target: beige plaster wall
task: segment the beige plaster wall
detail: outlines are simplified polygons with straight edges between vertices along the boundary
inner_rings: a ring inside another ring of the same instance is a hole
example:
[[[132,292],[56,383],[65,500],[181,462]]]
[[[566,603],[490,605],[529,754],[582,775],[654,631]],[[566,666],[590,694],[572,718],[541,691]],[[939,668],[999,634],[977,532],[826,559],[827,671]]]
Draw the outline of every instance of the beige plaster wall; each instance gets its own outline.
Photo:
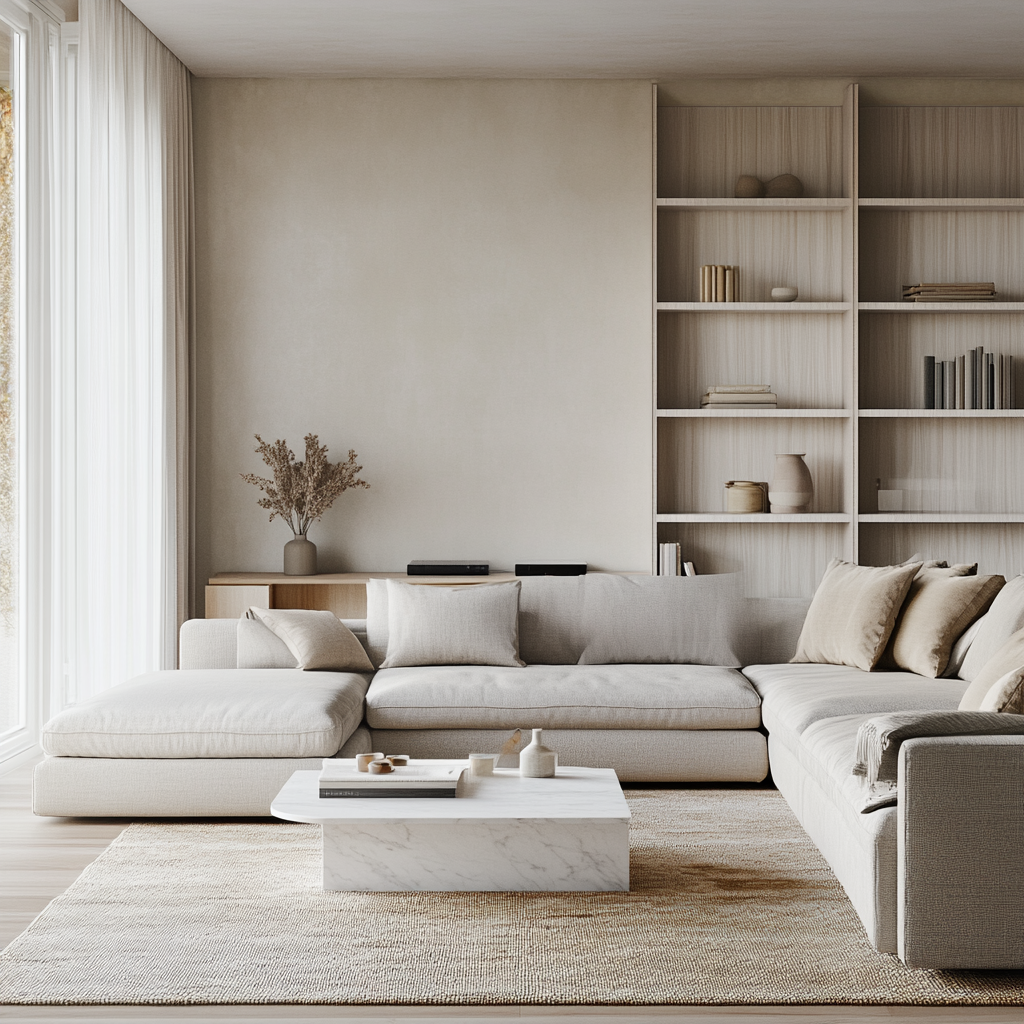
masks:
[[[310,430],[338,456],[355,447],[372,488],[347,492],[311,531],[323,571],[401,570],[410,558],[484,557],[503,569],[516,561],[578,559],[612,569],[649,569],[651,537],[651,91],[648,83],[615,81],[213,80],[194,81],[197,242],[197,580],[228,570],[279,571],[288,529],[255,505],[259,493],[238,474],[262,469],[252,437],[287,438],[297,450]]]

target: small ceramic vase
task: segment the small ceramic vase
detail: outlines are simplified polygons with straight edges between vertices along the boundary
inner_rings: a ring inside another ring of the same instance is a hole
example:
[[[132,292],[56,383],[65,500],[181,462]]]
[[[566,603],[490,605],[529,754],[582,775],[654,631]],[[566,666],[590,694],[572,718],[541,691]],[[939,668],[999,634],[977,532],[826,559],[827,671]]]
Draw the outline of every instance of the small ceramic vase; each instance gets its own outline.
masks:
[[[304,576],[315,575],[317,570],[317,550],[315,544],[309,541],[305,535],[295,535],[291,541],[287,542],[284,548],[284,573],[288,575]]]
[[[803,453],[797,454],[777,454],[774,476],[769,488],[769,500],[772,513],[808,513],[813,493],[813,483],[809,470],[803,460]]]
[[[764,492],[760,483],[752,481],[730,481],[725,484],[726,502],[726,512],[736,514],[743,514],[760,513],[764,511]]]
[[[499,755],[494,754],[472,753],[469,756],[469,770],[471,775],[476,776],[492,776]]]
[[[382,759],[385,754],[378,752],[366,753],[357,755],[355,759],[358,772],[368,772],[369,764],[374,761]]]
[[[522,777],[535,778],[555,777],[557,765],[557,753],[542,744],[542,730],[536,727],[532,732],[531,743],[521,751],[519,757],[520,766],[518,771]]]

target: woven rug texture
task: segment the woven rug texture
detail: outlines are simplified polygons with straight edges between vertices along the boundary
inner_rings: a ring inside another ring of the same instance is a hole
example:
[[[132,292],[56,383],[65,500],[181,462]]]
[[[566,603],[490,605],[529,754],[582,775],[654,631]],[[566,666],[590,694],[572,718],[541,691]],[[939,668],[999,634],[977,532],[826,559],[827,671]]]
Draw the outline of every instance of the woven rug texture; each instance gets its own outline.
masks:
[[[627,790],[632,813],[630,893],[340,893],[321,890],[319,827],[293,824],[133,824],[0,955],[0,1002],[34,1004],[845,1004],[1024,1005],[1024,972],[911,971],[892,956],[874,952],[843,890],[778,793],[765,790]]]

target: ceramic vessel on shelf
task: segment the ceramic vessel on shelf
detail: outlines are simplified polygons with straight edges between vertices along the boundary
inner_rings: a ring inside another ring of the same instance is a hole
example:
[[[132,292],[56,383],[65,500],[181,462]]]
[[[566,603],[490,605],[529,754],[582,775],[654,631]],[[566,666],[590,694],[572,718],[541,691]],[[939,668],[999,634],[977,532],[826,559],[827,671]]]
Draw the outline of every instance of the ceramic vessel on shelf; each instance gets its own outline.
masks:
[[[770,509],[772,513],[807,513],[813,496],[813,483],[809,470],[803,460],[804,453],[797,454],[777,454],[774,476],[769,488]]]
[[[771,291],[771,296],[773,301],[786,302],[796,301],[798,294],[798,289],[795,287],[774,287]]]
[[[305,535],[296,534],[291,541],[287,542],[284,548],[284,574],[298,576],[315,575],[317,570],[317,550],[315,544],[309,541]]]
[[[752,481],[729,481],[725,484],[726,502],[726,513],[743,514],[760,513],[764,511],[764,489],[760,483]]]
[[[555,777],[557,765],[557,753],[542,744],[542,729],[536,728],[532,730],[531,743],[521,751],[519,757],[520,766],[518,771],[522,777],[535,778]]]
[[[781,174],[765,183],[765,196],[771,198],[799,198],[803,196],[804,190],[803,183],[794,174]]]
[[[741,175],[737,180],[734,191],[734,196],[738,198],[762,198],[765,194],[765,186],[758,178],[752,175]]]

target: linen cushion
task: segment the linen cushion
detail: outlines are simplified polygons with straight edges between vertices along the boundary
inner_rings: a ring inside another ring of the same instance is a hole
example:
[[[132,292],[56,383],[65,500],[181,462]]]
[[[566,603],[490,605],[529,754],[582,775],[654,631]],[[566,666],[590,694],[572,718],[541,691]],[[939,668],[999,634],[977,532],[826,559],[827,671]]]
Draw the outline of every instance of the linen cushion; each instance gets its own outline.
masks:
[[[237,640],[236,667],[240,669],[252,669],[297,668],[297,660],[284,641],[258,619],[240,618],[237,624]]]
[[[891,641],[892,658],[896,666],[932,678],[942,675],[945,671],[954,642],[974,620],[984,613],[1005,583],[1003,576],[977,576],[968,574],[974,567],[965,565],[948,568],[922,569],[912,583],[897,620]]]
[[[296,661],[296,667],[303,670],[323,670],[361,672],[372,671],[374,667],[358,639],[332,612],[316,610],[270,610],[252,607],[248,613],[260,621],[284,642]]]
[[[518,609],[520,581],[494,584],[475,584],[455,587],[411,584],[387,580],[388,636],[387,656],[381,668],[425,665],[491,665],[522,667],[518,647]]]
[[[994,655],[977,673],[964,693],[958,709],[967,711],[981,710],[982,703],[989,691],[1008,674],[1024,666],[1024,627],[1009,637]]]
[[[366,622],[366,649],[375,668],[380,667],[387,655],[388,633],[387,579],[369,578],[366,584],[366,599],[367,603]]]
[[[952,647],[948,664],[943,676],[948,677],[960,677],[960,673],[964,660],[986,617],[983,615],[977,619],[961,634]]]
[[[531,576],[522,578],[519,605],[519,656],[528,664],[577,664],[585,646],[581,632],[584,587],[590,576],[584,575],[572,577]]]
[[[380,670],[374,678],[367,695],[367,723],[374,729],[564,728],[677,730],[682,729],[754,729],[760,724],[759,697],[741,673],[733,669],[713,666],[665,665],[552,666],[453,668],[431,666]]]
[[[117,758],[189,758],[308,757],[333,755],[361,723],[368,678],[354,673],[305,672],[298,670],[169,670],[145,674],[62,711],[43,726],[42,747],[47,754],[59,756]]]
[[[581,631],[586,642],[578,664],[589,665],[620,664],[678,664],[738,667],[745,606],[735,574],[690,577],[594,575],[584,577]]]
[[[1024,665],[1009,672],[994,684],[982,699],[979,711],[988,712],[1008,713],[1015,715],[1024,715]]]
[[[971,682],[1014,633],[1024,627],[1024,575],[1019,575],[1006,583],[994,600],[975,639],[967,653],[960,671],[960,677]]]
[[[793,663],[808,662],[850,666],[870,671],[880,659],[893,628],[898,613],[915,575],[921,567],[919,562],[900,566],[868,567],[833,559],[829,564],[809,608]]]

